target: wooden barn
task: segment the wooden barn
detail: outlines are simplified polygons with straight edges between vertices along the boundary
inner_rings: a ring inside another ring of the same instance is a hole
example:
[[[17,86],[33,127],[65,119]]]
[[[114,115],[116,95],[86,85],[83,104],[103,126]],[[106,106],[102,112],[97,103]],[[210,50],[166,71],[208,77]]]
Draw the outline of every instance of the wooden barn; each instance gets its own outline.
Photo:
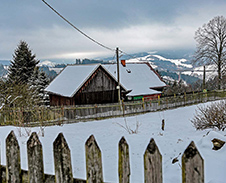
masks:
[[[116,86],[117,86],[117,82],[114,77],[112,77],[110,73],[101,65],[70,65],[65,68],[50,84],[45,90],[49,93],[50,99],[50,105],[54,106],[67,105],[93,104],[100,103],[113,103],[118,101],[117,91]],[[122,93],[126,90],[121,87]]]
[[[49,93],[51,106],[71,105],[92,104],[111,103],[115,103],[118,101],[117,86],[117,77],[116,64],[110,64],[104,65],[98,64],[100,65],[70,65],[65,68],[50,84],[45,90]],[[121,97],[125,100],[139,100],[143,98],[146,100],[150,100],[159,96],[157,95],[161,95],[161,91],[166,85],[161,79],[148,64],[127,64],[125,68],[120,64],[120,69]]]

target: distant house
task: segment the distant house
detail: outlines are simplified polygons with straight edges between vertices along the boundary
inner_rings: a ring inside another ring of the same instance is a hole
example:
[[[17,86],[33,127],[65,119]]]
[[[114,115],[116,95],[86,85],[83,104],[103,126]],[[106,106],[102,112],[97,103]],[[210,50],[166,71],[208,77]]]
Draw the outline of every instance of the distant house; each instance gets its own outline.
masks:
[[[107,103],[114,103],[118,101],[117,84],[117,68],[116,64],[110,64],[104,65],[98,64],[100,65],[70,65],[65,68],[49,85],[45,90],[49,93],[50,97],[50,105],[54,106],[67,105],[94,104]],[[161,90],[166,86],[159,76],[153,70],[150,65],[144,64],[127,64],[126,68],[120,65],[120,81],[121,97],[125,100],[138,100],[142,98],[149,100],[155,98],[161,94]]]

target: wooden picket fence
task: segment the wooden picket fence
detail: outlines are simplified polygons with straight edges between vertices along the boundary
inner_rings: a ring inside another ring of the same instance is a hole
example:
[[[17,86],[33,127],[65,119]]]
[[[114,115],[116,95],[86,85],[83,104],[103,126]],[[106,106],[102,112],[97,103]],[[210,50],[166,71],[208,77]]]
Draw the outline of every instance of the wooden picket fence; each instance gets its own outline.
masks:
[[[37,106],[32,108],[27,109],[21,108],[11,108],[5,109],[0,110],[0,125],[13,125],[22,127],[25,126],[39,126],[60,125],[70,123],[74,123],[80,121],[88,121],[92,120],[108,118],[120,116],[133,115],[141,113],[152,112],[175,108],[178,107],[192,105],[199,103],[218,100],[226,98],[226,91],[212,91],[205,93],[185,93],[178,95],[167,97],[162,97],[156,100],[147,101],[143,100],[142,101],[124,102],[119,106],[119,103],[111,104],[104,104],[77,106],[68,106],[46,107],[41,107]]]
[[[73,178],[70,149],[62,133],[59,134],[53,143],[53,148],[55,171],[55,175],[50,175],[44,174],[43,156],[42,145],[37,134],[34,131],[27,142],[28,171],[21,170],[20,159],[20,148],[16,136],[12,130],[6,139],[6,167],[2,166],[0,173],[1,182],[14,183],[28,182],[33,183],[50,183],[54,182],[59,183],[103,183],[102,155],[97,143],[93,135],[89,137],[85,144],[86,162],[86,180],[81,180]],[[193,140],[182,155],[182,183],[204,183],[204,161],[196,147]],[[162,160],[162,156],[153,138],[151,139],[143,155],[144,161],[144,183],[163,183]],[[131,174],[130,169],[129,146],[125,138],[122,137],[118,145],[118,183],[129,183]]]

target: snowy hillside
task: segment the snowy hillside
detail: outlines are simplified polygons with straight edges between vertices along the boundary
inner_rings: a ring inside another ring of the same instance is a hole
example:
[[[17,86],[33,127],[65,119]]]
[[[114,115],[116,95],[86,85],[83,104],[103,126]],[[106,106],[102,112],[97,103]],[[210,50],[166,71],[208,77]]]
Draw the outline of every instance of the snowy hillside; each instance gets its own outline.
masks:
[[[55,67],[56,64],[54,62],[47,60],[43,61],[41,61],[38,65],[38,66],[42,66]]]
[[[186,52],[180,53],[180,51],[176,51],[174,52],[147,52],[137,53],[129,55],[124,55],[119,59],[125,59],[127,63],[132,63],[149,62],[153,68],[159,71],[161,71],[161,74],[164,73],[163,77],[168,79],[166,80],[178,80],[179,76],[178,75],[180,71],[177,70],[190,70],[194,69],[190,61],[190,56],[185,54]],[[50,70],[51,71],[54,72],[58,74],[63,68],[62,65],[66,66],[66,64],[76,64],[81,63],[85,64],[85,63],[89,64],[100,63],[110,63],[115,62],[115,57],[113,61],[111,56],[108,58],[96,60],[85,59],[63,60],[43,60],[37,65],[40,67],[47,67],[50,69],[47,73],[48,76]],[[199,78],[202,79],[203,72],[199,72],[200,68],[194,68],[198,71],[194,72],[190,71],[182,72],[182,74],[190,76],[190,78],[186,80],[185,81],[191,85],[191,81],[196,81],[198,77]],[[173,72],[177,74],[177,76],[171,77]],[[48,69],[45,68],[46,72]],[[186,77],[180,77],[183,78],[188,78]],[[208,80],[208,76],[207,74],[207,78]],[[211,74],[210,77],[212,76]]]
[[[161,73],[165,73],[162,76],[168,80],[172,81],[176,79],[169,76],[173,74],[170,74],[167,75],[166,71],[171,73],[175,73],[179,74],[180,71],[182,74],[201,79],[203,79],[203,73],[204,71],[203,66],[196,67],[194,68],[191,63],[190,61],[185,58],[176,59],[166,58],[156,53],[151,53],[143,56],[135,57],[137,58],[128,59],[127,62],[130,63],[137,62],[135,63],[144,62],[149,62],[152,66],[153,68],[158,69]],[[212,65],[206,65],[205,68],[206,80],[208,80],[211,78],[215,77],[217,74],[217,70],[216,66]]]
[[[187,70],[193,70],[193,67],[190,61],[184,58],[177,59],[175,58],[166,58],[156,53],[148,53],[150,54],[145,54],[142,56],[135,57],[131,59],[126,60],[127,63],[132,63],[149,62],[149,63],[154,69],[158,70],[160,75],[161,75],[165,82],[170,82],[179,81],[179,77],[184,83],[188,84],[191,84],[195,82],[200,79],[200,75],[194,74],[191,73],[193,72],[182,72],[180,71]],[[181,73],[181,77],[180,78],[179,73]]]
[[[157,67],[160,70],[166,70],[175,71],[179,69],[180,68],[191,68],[193,67],[191,63],[187,60],[183,58],[179,59],[174,59],[166,58],[160,55],[154,54],[150,54],[140,57],[132,58],[125,61],[128,63],[134,63],[145,62],[149,62],[152,66],[152,67],[156,69]]]
[[[217,76],[217,67],[214,65],[207,65],[205,66],[206,80],[210,80],[209,79],[214,77]],[[187,75],[199,77],[201,80],[203,77],[204,67],[202,66],[198,67],[196,67],[195,66],[194,71],[186,71],[182,72],[182,73]]]
[[[118,173],[117,169],[118,163],[118,143],[123,135],[129,144],[131,171],[131,183],[139,183],[144,182],[143,177],[144,177],[143,154],[151,138],[155,139],[163,158],[162,164],[163,166],[163,183],[182,183],[181,168],[181,156],[191,141],[194,141],[204,160],[205,172],[205,183],[225,183],[226,157],[226,145],[218,151],[212,150],[212,139],[217,138],[226,141],[226,132],[210,130],[198,131],[193,127],[190,121],[195,113],[197,106],[193,106],[185,107],[159,112],[154,112],[126,118],[128,124],[131,129],[135,129],[137,120],[141,125],[138,130],[138,134],[130,134],[123,128],[119,125],[125,125],[124,118],[115,118],[97,121],[87,122],[82,122],[60,126],[45,127],[45,137],[39,137],[43,145],[44,163],[44,171],[47,173],[54,173],[54,167],[52,145],[59,132],[63,132],[71,151],[73,171],[73,177],[85,179],[86,175],[85,168],[85,143],[90,135],[94,135],[102,152],[102,157],[104,177],[104,182],[118,182]],[[18,137],[18,128],[9,126],[0,128],[2,163],[6,164],[5,155],[5,138],[12,129],[16,134],[20,145],[21,153],[21,163],[23,169],[27,169],[26,143],[29,137],[24,136]],[[161,122],[164,117],[165,121],[165,131],[161,131]],[[31,128],[26,130],[40,132],[40,128]],[[178,162],[171,164],[174,157],[178,157]],[[208,104],[199,104],[203,106]]]

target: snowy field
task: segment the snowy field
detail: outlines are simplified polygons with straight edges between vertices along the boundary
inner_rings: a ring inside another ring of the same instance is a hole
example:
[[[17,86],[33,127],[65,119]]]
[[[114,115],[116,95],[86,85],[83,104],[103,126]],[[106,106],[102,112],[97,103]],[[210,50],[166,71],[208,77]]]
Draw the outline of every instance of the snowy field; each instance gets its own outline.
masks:
[[[45,137],[39,137],[43,145],[44,157],[44,169],[46,173],[53,174],[54,169],[52,145],[59,132],[63,132],[71,150],[74,177],[85,179],[86,175],[85,168],[85,142],[92,133],[94,135],[102,152],[102,156],[104,179],[105,182],[118,182],[118,173],[117,169],[118,159],[118,143],[123,135],[129,144],[131,165],[131,183],[138,183],[144,182],[143,154],[151,138],[154,138],[163,157],[163,183],[182,183],[181,172],[181,157],[188,144],[193,140],[205,161],[205,183],[225,183],[226,161],[226,146],[217,151],[212,150],[212,139],[217,138],[226,141],[226,132],[222,132],[211,130],[197,131],[192,125],[190,121],[194,116],[197,106],[191,106],[160,112],[155,112],[126,118],[127,122],[131,129],[135,129],[136,122],[139,121],[141,125],[137,134],[130,134],[118,124],[124,125],[124,118],[115,118],[98,121],[84,122],[59,126],[45,127]],[[0,127],[1,149],[1,162],[5,165],[5,139],[11,130],[14,130],[20,144],[22,169],[27,169],[26,150],[26,143],[28,138],[25,134],[21,137],[18,136],[18,129],[15,127]],[[164,117],[165,121],[165,131],[161,131],[161,122]],[[172,159],[178,156],[179,162],[172,164]],[[28,130],[40,132],[39,128],[33,128]]]

